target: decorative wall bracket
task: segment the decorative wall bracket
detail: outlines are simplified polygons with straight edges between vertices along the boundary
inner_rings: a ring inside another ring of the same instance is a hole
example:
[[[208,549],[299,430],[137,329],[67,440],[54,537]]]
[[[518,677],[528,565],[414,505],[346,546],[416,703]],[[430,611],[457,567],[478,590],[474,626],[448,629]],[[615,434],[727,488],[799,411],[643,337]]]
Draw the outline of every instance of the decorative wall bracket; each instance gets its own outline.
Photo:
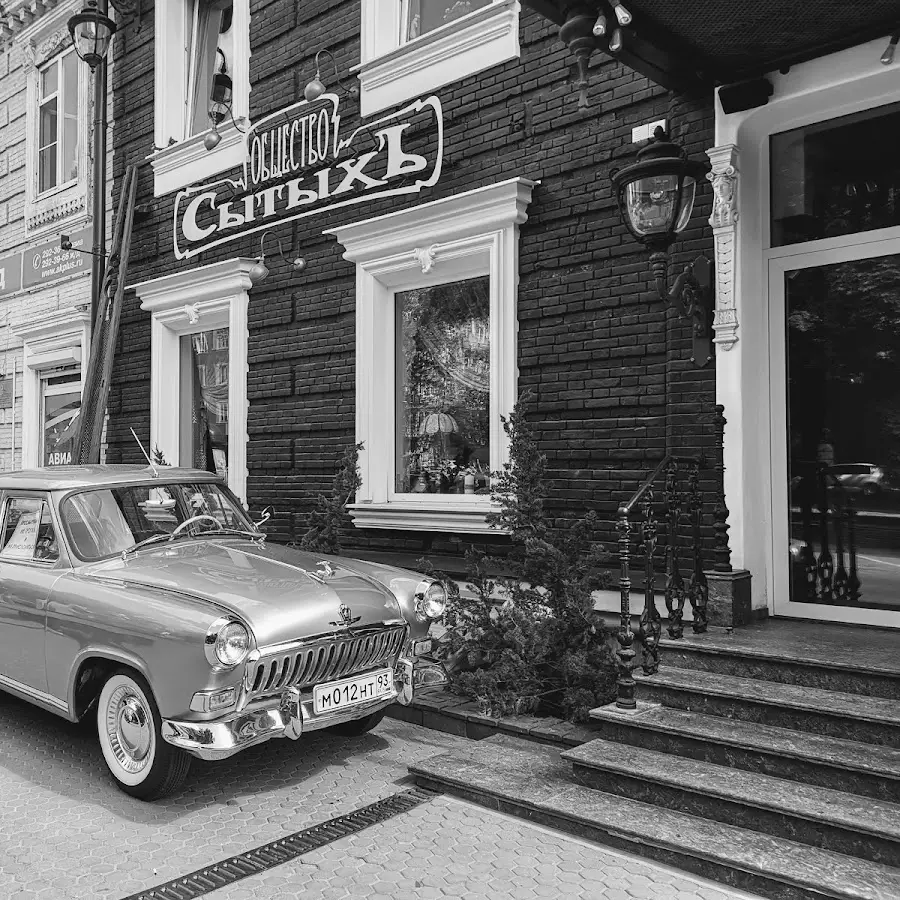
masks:
[[[417,262],[420,264],[423,274],[428,274],[434,266],[438,249],[438,244],[432,244],[427,247],[423,248],[416,247],[413,251],[413,255]]]
[[[656,282],[658,294],[661,300],[675,307],[682,316],[691,320],[693,341],[691,361],[698,367],[705,367],[712,358],[712,320],[714,297],[712,286],[712,267],[710,261],[701,254],[679,274],[671,288],[667,287],[668,254],[662,251],[650,254],[651,271]]]

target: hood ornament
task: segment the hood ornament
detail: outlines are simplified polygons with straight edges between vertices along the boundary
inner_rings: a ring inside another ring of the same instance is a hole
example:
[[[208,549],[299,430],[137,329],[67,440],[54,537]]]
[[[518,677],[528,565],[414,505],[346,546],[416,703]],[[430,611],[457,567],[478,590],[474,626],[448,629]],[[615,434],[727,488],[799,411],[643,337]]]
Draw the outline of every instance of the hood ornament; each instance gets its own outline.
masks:
[[[361,616],[353,617],[351,609],[345,604],[341,602],[339,609],[339,613],[340,621],[332,621],[329,624],[335,627],[345,627],[349,629],[350,627],[361,619]]]

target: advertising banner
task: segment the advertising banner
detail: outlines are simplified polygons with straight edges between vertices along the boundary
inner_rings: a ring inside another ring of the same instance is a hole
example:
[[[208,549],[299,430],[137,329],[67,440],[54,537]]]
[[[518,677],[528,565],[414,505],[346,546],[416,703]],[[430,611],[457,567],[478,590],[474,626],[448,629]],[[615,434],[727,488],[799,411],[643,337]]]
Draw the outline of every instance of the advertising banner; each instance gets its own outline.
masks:
[[[61,249],[59,236],[23,252],[24,261],[22,276],[22,286],[27,288],[51,282],[68,275],[90,270],[92,256],[75,250],[91,250],[92,228],[86,227],[70,235],[73,249],[66,251]]]

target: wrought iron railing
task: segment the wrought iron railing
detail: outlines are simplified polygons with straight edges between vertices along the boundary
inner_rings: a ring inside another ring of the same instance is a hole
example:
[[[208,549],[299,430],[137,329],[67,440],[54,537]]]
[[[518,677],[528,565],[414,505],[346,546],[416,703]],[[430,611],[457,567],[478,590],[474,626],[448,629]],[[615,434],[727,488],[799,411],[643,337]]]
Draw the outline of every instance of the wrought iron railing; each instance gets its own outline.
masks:
[[[699,473],[708,467],[708,461],[702,456],[680,456],[669,454],[656,467],[626,503],[619,507],[617,524],[620,571],[621,620],[618,635],[617,707],[635,709],[633,670],[635,666],[635,635],[631,627],[631,560],[635,510],[643,514],[639,523],[640,543],[638,549],[644,556],[644,608],[640,615],[638,635],[640,642],[642,670],[648,675],[656,674],[659,666],[659,643],[662,631],[662,620],[656,605],[656,554],[661,532],[656,490],[662,487],[662,521],[665,527],[665,571],[664,596],[668,619],[667,632],[672,639],[681,639],[684,631],[683,619],[686,601],[691,607],[693,632],[702,634],[707,628],[708,581],[704,572],[702,519],[704,506]],[[715,419],[715,504],[713,510],[715,545],[713,570],[721,572],[731,572],[727,533],[727,512],[722,484],[724,475],[723,452],[724,419],[723,407],[717,405]],[[684,565],[683,555],[685,551],[689,557],[688,566]],[[683,570],[691,572],[686,583]],[[682,479],[686,475],[686,490]]]
[[[852,497],[826,464],[802,463],[796,466],[795,482],[792,486],[792,509],[795,499],[799,506],[801,539],[798,546],[792,548],[797,573],[792,586],[795,601],[841,605],[855,605],[861,597],[861,583],[857,568],[856,519],[857,514]]]

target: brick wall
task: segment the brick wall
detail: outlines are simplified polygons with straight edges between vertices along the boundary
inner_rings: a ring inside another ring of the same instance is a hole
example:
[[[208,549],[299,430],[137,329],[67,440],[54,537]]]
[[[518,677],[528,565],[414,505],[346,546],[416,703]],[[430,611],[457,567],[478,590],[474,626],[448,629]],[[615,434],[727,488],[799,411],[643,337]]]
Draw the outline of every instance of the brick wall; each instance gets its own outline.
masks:
[[[578,111],[572,58],[555,36],[555,28],[526,7],[521,18],[521,58],[437,91],[445,114],[445,166],[439,185],[418,197],[377,201],[278,227],[286,253],[302,253],[309,265],[300,277],[275,264],[267,281],[250,292],[248,498],[253,509],[270,503],[279,510],[277,540],[301,536],[317,493],[328,490],[338,459],[354,438],[354,268],[341,258],[341,247],[321,230],[518,176],[539,180],[520,239],[519,340],[520,387],[533,391],[532,418],[548,461],[552,512],[562,522],[591,508],[601,514],[603,541],[613,541],[613,513],[666,451],[692,452],[710,448],[715,370],[697,370],[690,364],[690,325],[660,303],[649,280],[647,254],[620,225],[609,180],[610,170],[633,159],[632,126],[668,117],[676,139],[698,158],[714,142],[712,97],[675,97],[599,53],[592,64],[591,108]],[[350,0],[254,0],[252,6],[251,115],[255,118],[302,99],[303,84],[313,75],[312,56],[323,46],[334,51],[342,76],[359,61],[359,4]],[[153,8],[143,3],[142,18],[121,27],[115,43],[115,173],[120,180],[128,163],[141,162],[153,149]],[[128,427],[149,434],[150,326],[132,293],[124,312],[110,408],[109,461],[139,461]],[[145,166],[139,185],[143,213],[136,227],[130,283],[172,272],[178,265],[171,252],[173,196],[153,199],[151,170]],[[347,543],[360,549],[455,554],[470,540],[465,536],[348,529]],[[691,227],[675,247],[673,267],[713,249],[707,224],[712,199],[708,187],[701,192]],[[258,254],[258,237],[204,253],[194,264]],[[342,100],[343,128],[353,128],[357,110]]]

